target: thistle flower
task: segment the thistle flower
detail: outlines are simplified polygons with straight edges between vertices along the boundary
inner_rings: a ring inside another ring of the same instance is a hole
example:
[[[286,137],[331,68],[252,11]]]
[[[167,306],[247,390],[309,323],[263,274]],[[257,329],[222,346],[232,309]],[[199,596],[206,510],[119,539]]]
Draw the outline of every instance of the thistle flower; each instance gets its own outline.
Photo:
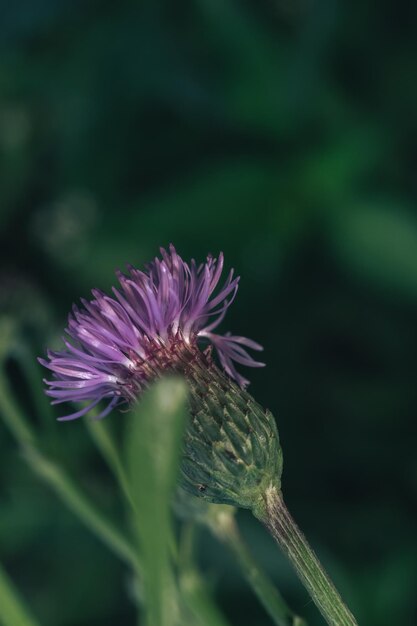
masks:
[[[223,253],[217,259],[209,255],[205,263],[198,265],[193,259],[189,265],[177,253],[171,244],[169,250],[161,249],[161,258],[155,258],[143,272],[129,265],[127,276],[118,270],[119,289],[113,288],[113,295],[109,296],[97,289],[92,290],[94,300],[82,300],[82,308],[74,306],[68,322],[67,337],[62,338],[66,349],[47,352],[48,359],[39,359],[41,364],[53,372],[53,379],[44,381],[48,388],[46,392],[52,399],[52,405],[67,402],[87,402],[83,408],[58,419],[71,420],[83,416],[104,399],[109,401],[98,417],[103,417],[119,404],[133,402],[149,382],[164,371],[173,369],[184,370],[185,364],[199,358],[201,343],[211,344],[215,349],[223,370],[243,388],[249,383],[236,369],[235,363],[253,367],[264,366],[252,358],[246,349],[263,350],[260,345],[247,338],[230,334],[220,335],[214,332],[224,318],[228,308],[236,296],[239,280],[231,270],[222,286],[219,287],[224,263]]]
[[[252,367],[264,365],[252,358],[246,349],[262,350],[261,346],[250,339],[229,334],[220,335],[215,332],[237,292],[239,279],[231,271],[222,285],[218,288],[223,268],[223,254],[218,259],[208,256],[205,264],[185,263],[171,245],[168,251],[161,249],[161,259],[155,258],[143,272],[129,265],[127,276],[118,271],[119,289],[113,288],[113,297],[94,289],[92,301],[82,300],[82,308],[74,307],[69,319],[64,349],[58,352],[48,351],[48,359],[39,359],[54,374],[53,380],[45,381],[53,404],[72,401],[88,403],[83,409],[59,419],[70,420],[86,414],[103,399],[109,401],[98,417],[104,417],[117,405],[134,402],[149,383],[166,372],[178,372],[186,378],[189,390],[190,419],[184,436],[181,469],[181,486],[188,492],[214,503],[250,508],[255,516],[262,521],[290,560],[320,611],[331,626],[357,626],[355,619],[347,608],[286,508],[281,494],[282,453],[275,421],[271,413],[260,406],[244,389],[248,382],[237,370],[235,363]],[[215,365],[211,353],[214,347],[223,370]],[[203,342],[210,345],[204,352],[199,348]]]

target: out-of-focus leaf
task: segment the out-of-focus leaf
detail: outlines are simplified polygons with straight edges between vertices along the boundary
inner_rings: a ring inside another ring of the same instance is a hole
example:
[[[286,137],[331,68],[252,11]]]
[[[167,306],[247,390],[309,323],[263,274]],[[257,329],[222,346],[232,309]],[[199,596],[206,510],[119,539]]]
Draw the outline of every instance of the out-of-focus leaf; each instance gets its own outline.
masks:
[[[139,204],[133,203],[122,221],[116,213],[107,215],[95,238],[90,241],[89,255],[95,259],[95,263],[83,265],[79,279],[85,283],[86,288],[98,281],[102,286],[106,282],[114,282],[114,268],[129,263],[141,264],[153,256],[160,245],[185,241],[189,250],[181,248],[181,254],[200,255],[202,250],[216,253],[220,250],[231,250],[235,248],[250,271],[256,271],[256,266],[248,257],[248,252],[254,249],[257,259],[269,244],[268,263],[277,263],[283,247],[292,242],[308,224],[311,216],[310,208],[305,204],[296,203],[285,195],[289,178],[294,173],[287,166],[281,171],[243,159],[238,161],[226,160],[215,167],[204,167],[192,177],[177,182],[170,188],[151,195]]]
[[[178,609],[170,560],[171,522],[170,511],[170,502],[179,469],[182,436],[186,421],[186,385],[181,379],[168,378],[157,383],[146,393],[135,411],[131,414],[126,445],[126,450],[133,502],[136,510],[134,522],[137,533],[143,568],[146,607],[149,626],[170,626],[178,622]]]
[[[215,603],[211,594],[204,580],[196,569],[188,569],[183,575],[181,579],[181,590],[186,598],[187,605],[191,612],[195,621],[196,626],[231,626]]]
[[[349,267],[362,278],[390,291],[394,290],[398,294],[417,300],[417,221],[414,216],[398,207],[390,208],[370,205],[355,209],[345,213],[335,223],[333,234],[333,241],[336,252]]]

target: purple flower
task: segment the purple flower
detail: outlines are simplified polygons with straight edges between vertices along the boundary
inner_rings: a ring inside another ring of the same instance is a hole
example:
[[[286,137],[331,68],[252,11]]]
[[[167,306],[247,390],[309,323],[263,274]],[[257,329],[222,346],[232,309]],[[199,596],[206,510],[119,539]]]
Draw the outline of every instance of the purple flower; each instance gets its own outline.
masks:
[[[69,339],[63,338],[66,348],[60,351],[47,351],[48,359],[39,359],[40,363],[53,372],[53,380],[45,380],[47,395],[53,398],[52,404],[67,402],[87,402],[83,409],[59,419],[64,420],[75,419],[87,413],[103,399],[108,399],[108,404],[98,417],[105,417],[117,404],[133,401],[153,377],[172,366],[181,353],[196,351],[197,345],[204,341],[212,344],[216,350],[221,364],[225,371],[243,387],[249,382],[236,371],[235,363],[253,367],[264,366],[252,358],[246,349],[262,350],[261,346],[250,339],[229,334],[222,336],[213,332],[222,321],[237,292],[239,279],[231,270],[222,286],[218,288],[224,261],[222,253],[218,259],[208,256],[206,263],[197,265],[193,259],[190,264],[184,262],[171,244],[168,251],[161,249],[161,259],[157,258],[143,272],[129,265],[127,275],[117,271],[120,289],[113,288],[113,298],[98,290],[91,291],[95,299],[90,301],[82,300],[82,308],[73,306],[66,331]]]

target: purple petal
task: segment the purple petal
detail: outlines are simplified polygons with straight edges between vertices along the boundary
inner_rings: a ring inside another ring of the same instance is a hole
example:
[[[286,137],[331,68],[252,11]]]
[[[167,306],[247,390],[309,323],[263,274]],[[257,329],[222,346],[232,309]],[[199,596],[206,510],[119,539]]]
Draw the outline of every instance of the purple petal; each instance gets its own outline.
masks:
[[[121,286],[109,296],[99,289],[92,289],[93,300],[82,300],[80,308],[74,304],[68,319],[67,338],[62,338],[65,348],[60,351],[47,351],[47,359],[39,359],[40,363],[53,373],[53,380],[45,381],[47,395],[57,404],[64,402],[87,401],[88,406],[61,419],[71,420],[85,414],[104,398],[110,399],[106,408],[99,415],[104,418],[120,401],[131,402],[151,375],[149,367],[144,368],[142,364],[154,356],[157,363],[161,349],[169,349],[171,341],[197,342],[200,338],[210,341],[216,349],[221,364],[227,373],[243,386],[249,382],[236,371],[236,363],[251,367],[262,367],[263,363],[255,361],[246,349],[261,350],[261,346],[250,339],[229,334],[222,336],[213,332],[223,320],[237,293],[239,280],[231,269],[222,285],[220,282],[224,267],[224,257],[222,253],[216,258],[209,254],[205,263],[184,262],[171,243],[167,249],[161,248],[161,258],[155,258],[142,272],[129,264],[126,274],[115,272]]]

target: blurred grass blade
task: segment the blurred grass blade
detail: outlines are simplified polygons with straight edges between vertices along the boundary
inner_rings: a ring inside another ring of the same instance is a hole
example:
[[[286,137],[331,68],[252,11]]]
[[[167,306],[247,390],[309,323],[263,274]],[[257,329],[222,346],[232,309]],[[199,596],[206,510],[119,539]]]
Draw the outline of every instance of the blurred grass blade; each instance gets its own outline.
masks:
[[[34,444],[36,438],[31,426],[27,422],[17,402],[14,402],[10,387],[5,374],[4,367],[0,367],[0,413],[6,425],[16,439],[23,447]]]
[[[56,434],[57,420],[53,408],[48,397],[45,392],[41,383],[42,379],[42,371],[30,347],[18,337],[15,342],[11,351],[11,355],[19,365],[23,376],[25,378],[32,396],[34,409],[37,417],[43,425],[46,432]]]
[[[181,576],[181,589],[188,607],[192,614],[195,626],[231,626],[216,604],[204,580],[197,569],[189,569]]]
[[[95,408],[85,420],[86,427],[94,443],[117,480],[121,490],[129,504],[134,507],[133,500],[130,491],[130,484],[123,463],[116,445],[114,433],[112,433],[110,422],[104,422],[104,420],[96,420],[93,416],[99,412]]]
[[[34,472],[53,488],[56,494],[79,519],[119,557],[132,567],[138,574],[141,568],[135,550],[119,531],[90,501],[60,466],[41,453],[35,445],[35,436],[24,414],[15,400],[7,381],[0,367],[0,415],[21,448],[26,461]]]
[[[170,558],[171,526],[170,503],[179,470],[182,437],[187,415],[186,404],[186,386],[182,380],[175,378],[168,378],[158,382],[147,392],[131,415],[126,446],[127,463],[135,512],[134,521],[142,559],[146,609],[148,626],[171,626],[179,621],[179,610],[176,596],[174,578]]]
[[[195,534],[196,528],[193,522],[184,525],[182,531],[179,556],[179,561],[180,569],[179,578],[182,594],[193,619],[192,626],[229,626],[229,622],[217,606],[208,586],[198,570],[194,561]]]
[[[258,564],[241,536],[235,517],[235,510],[230,506],[219,507],[215,505],[210,505],[210,512],[206,522],[215,536],[226,545],[233,553],[245,578],[276,626],[307,626],[306,622],[299,616],[293,613],[276,587]]]
[[[112,522],[108,521],[102,513],[80,490],[60,466],[43,456],[34,448],[25,450],[24,457],[33,471],[52,487],[57,495],[66,505],[112,552],[129,565],[138,573],[141,568],[134,548]]]
[[[0,624],[3,626],[39,626],[39,623],[31,616],[22,599],[4,570],[0,564]]]

